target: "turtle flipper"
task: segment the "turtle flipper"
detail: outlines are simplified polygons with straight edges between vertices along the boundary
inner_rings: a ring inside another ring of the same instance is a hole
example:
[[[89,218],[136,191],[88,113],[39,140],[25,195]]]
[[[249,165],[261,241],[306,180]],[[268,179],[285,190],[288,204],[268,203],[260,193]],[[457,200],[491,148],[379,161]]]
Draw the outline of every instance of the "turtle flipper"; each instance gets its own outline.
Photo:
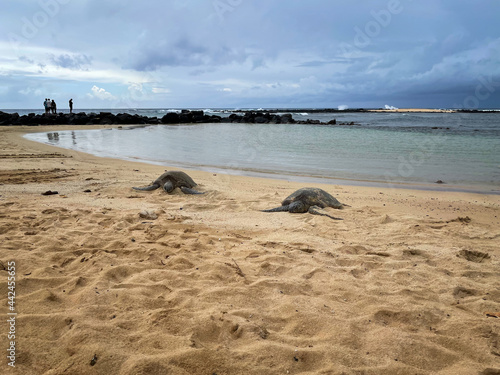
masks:
[[[161,186],[158,184],[152,184],[152,185],[145,187],[133,187],[134,190],[145,191],[152,191],[157,189]]]
[[[321,211],[323,211],[324,210],[317,206],[311,206],[308,211],[311,214],[323,216],[326,216],[334,220],[344,220],[341,218],[339,218],[331,216]]]
[[[262,210],[262,212],[283,212],[298,213],[302,213],[307,212],[307,205],[299,201],[296,201],[290,204],[267,210]]]
[[[194,189],[183,186],[180,187],[180,188],[183,193],[186,194],[194,194],[192,195],[199,194],[205,194],[204,192],[200,192],[195,190]]]
[[[263,210],[260,211],[263,212],[289,212],[289,205],[284,205],[286,206],[282,206],[271,209]]]

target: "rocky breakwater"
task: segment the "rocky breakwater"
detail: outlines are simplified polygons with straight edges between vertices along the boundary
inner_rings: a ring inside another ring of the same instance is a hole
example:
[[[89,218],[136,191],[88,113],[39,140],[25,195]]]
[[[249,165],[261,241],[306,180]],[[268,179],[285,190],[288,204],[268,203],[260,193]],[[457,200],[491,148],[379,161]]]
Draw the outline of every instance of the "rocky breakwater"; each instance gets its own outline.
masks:
[[[208,115],[201,111],[182,110],[181,112],[170,112],[161,118],[136,115],[125,113],[113,114],[109,112],[92,113],[88,113],[83,112],[70,114],[64,113],[45,115],[41,115],[33,113],[21,116],[17,113],[10,113],[0,112],[0,126],[8,126],[25,125],[29,126],[48,125],[147,125],[170,124],[201,123],[245,123],[268,124],[302,124],[325,125],[356,125],[353,123],[337,123],[335,119],[326,123],[315,120],[296,121],[291,114],[275,114],[267,112],[256,112],[250,111],[239,114],[232,114],[226,117],[222,117],[217,115]]]
[[[121,113],[116,115],[108,112],[92,113],[88,113],[83,112],[70,114],[66,113],[44,115],[38,115],[34,113],[21,116],[17,113],[10,113],[0,112],[0,125],[25,125],[29,126],[46,125],[88,125],[99,124],[103,125],[128,124],[137,124],[141,125],[146,124],[156,124],[161,123],[159,119],[145,116],[133,115],[125,113]]]
[[[284,114],[277,114],[269,112],[262,112],[250,111],[239,113],[233,113],[226,117],[223,117],[215,115],[208,116],[202,111],[183,111],[180,113],[169,112],[160,120],[164,124],[195,123],[244,123],[267,124],[299,124],[330,125],[358,125],[353,122],[349,123],[339,123],[334,119],[328,122],[321,122],[318,120],[313,120],[309,119],[304,121],[298,121],[293,118],[292,114],[288,113]]]

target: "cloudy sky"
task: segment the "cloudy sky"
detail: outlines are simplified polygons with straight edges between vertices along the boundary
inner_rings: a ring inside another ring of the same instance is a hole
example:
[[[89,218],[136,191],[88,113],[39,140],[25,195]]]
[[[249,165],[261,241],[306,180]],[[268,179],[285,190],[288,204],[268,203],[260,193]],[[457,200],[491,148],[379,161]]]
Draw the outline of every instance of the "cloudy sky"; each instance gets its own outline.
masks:
[[[114,108],[265,107],[381,107],[388,105],[399,107],[466,107],[477,108],[500,107],[500,1],[496,0],[130,0],[4,0],[0,20],[0,108],[40,108],[45,97],[55,98],[60,109],[66,108],[69,98],[73,98],[76,108]]]

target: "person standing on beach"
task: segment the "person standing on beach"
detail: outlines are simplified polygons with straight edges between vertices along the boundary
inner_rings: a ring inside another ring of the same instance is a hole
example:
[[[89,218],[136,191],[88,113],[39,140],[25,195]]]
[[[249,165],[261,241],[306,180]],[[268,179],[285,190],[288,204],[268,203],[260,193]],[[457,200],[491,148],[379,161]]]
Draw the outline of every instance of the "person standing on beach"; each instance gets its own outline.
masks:
[[[43,104],[45,109],[45,114],[48,114],[49,110],[49,99],[47,98],[45,98],[45,100]]]
[[[56,114],[57,109],[56,104],[54,100],[52,100],[51,105],[52,113],[55,114]]]
[[[73,109],[73,99],[70,99],[69,102],[70,114],[72,113]]]

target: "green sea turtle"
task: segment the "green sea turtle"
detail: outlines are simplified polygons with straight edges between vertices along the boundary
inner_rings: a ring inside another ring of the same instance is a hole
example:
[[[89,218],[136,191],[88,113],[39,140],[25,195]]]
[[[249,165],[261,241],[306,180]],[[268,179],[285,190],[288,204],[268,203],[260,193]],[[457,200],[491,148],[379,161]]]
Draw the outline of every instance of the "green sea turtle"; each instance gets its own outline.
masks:
[[[319,211],[321,208],[330,207],[338,209],[342,209],[344,205],[331,195],[323,190],[318,188],[301,188],[290,195],[282,202],[282,206],[273,209],[263,210],[261,212],[279,212],[302,213],[308,212],[316,215],[327,216],[335,220],[341,220],[343,219],[334,217]]]
[[[143,191],[150,191],[155,190],[161,187],[168,193],[170,193],[176,188],[180,188],[181,191],[186,194],[205,194],[202,192],[200,192],[193,189],[197,185],[189,175],[184,172],[180,171],[166,171],[150,185],[146,187],[133,187],[133,189]]]

